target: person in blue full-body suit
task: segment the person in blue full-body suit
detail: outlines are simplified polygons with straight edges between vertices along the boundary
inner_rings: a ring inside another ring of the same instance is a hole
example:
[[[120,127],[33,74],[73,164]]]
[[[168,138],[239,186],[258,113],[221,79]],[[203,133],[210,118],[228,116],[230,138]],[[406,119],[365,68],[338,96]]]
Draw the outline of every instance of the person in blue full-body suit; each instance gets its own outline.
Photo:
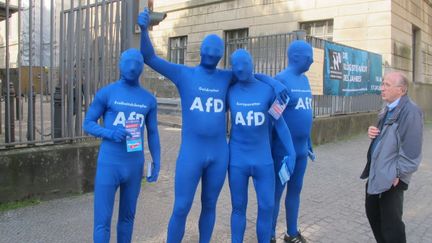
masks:
[[[279,177],[275,175],[270,143],[271,128],[269,129],[273,122],[276,130],[282,139],[286,154],[292,159],[288,159],[289,167],[293,173],[295,161],[295,153],[290,132],[283,117],[274,118],[268,112],[275,99],[274,93],[270,86],[256,80],[253,74],[253,63],[250,55],[245,49],[238,49],[231,55],[232,70],[237,82],[230,87],[228,94],[228,102],[231,113],[231,130],[229,144],[230,152],[229,175],[229,184],[231,192],[232,209],[231,218],[231,238],[233,243],[242,243],[246,225],[246,212],[248,197],[248,187],[249,177],[252,177],[256,192],[258,205],[258,214],[256,226],[256,230],[259,243],[268,243],[271,238],[271,231],[274,203],[275,181],[279,182]]]
[[[285,242],[306,242],[305,238],[299,232],[297,223],[300,203],[300,195],[303,183],[303,180],[306,169],[308,155],[312,160],[316,159],[312,149],[312,144],[310,139],[313,119],[312,104],[312,94],[308,78],[304,74],[310,67],[313,62],[313,51],[311,45],[301,40],[297,40],[292,42],[288,48],[288,67],[276,75],[275,78],[285,85],[288,89],[290,99],[288,104],[282,115],[285,119],[290,130],[296,153],[296,160],[294,172],[291,178],[287,183],[287,191],[285,201],[286,219],[287,231],[284,237]],[[286,151],[278,134],[274,134],[272,144],[272,151],[275,164],[275,170],[278,171],[282,160],[286,153]],[[273,214],[272,237],[272,242],[276,242],[275,237],[276,224],[279,211],[280,200],[285,187],[279,183],[276,183],[275,202],[275,209]],[[266,78],[264,75],[256,77],[262,79]]]
[[[216,206],[217,200],[225,180],[228,166],[229,152],[226,137],[226,95],[232,79],[232,71],[216,69],[217,65],[224,53],[224,44],[221,38],[213,34],[206,36],[200,47],[200,64],[194,67],[171,63],[156,56],[148,34],[149,18],[149,12],[146,8],[138,17],[138,23],[141,29],[141,50],[146,64],[172,81],[177,88],[181,99],[182,115],[182,122],[181,145],[176,164],[175,179],[175,195],[173,211],[168,226],[167,243],[177,243],[182,241],[184,235],[187,216],[191,208],[196,189],[201,179],[201,212],[199,220],[199,243],[206,243],[210,241],[215,222]],[[281,84],[282,92],[276,92],[280,98],[285,88]]]
[[[139,77],[143,69],[144,62],[140,51],[133,49],[128,49],[122,53],[119,64],[121,76],[119,80],[100,89],[97,93],[86,114],[84,122],[84,130],[91,135],[102,138],[97,163],[94,198],[94,243],[108,243],[110,239],[111,220],[116,190],[120,187],[119,216],[117,226],[117,242],[122,243],[131,242],[136,205],[141,186],[141,181],[143,176],[144,156],[143,146],[144,142],[144,126],[147,130],[148,145],[153,160],[151,174],[147,179],[148,182],[155,182],[158,177],[160,166],[160,143],[157,125],[157,103],[155,97],[139,85]],[[129,145],[126,140],[133,135],[136,139],[133,147],[135,151],[128,152],[127,146]],[[136,128],[132,134],[125,127],[130,123],[135,123]],[[98,124],[98,118],[103,118],[103,125]]]

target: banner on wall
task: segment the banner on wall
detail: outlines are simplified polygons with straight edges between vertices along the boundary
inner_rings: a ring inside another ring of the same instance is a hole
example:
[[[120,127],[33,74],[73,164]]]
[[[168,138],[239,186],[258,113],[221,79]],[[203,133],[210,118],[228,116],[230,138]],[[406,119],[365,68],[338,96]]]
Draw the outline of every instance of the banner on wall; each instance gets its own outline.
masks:
[[[324,75],[324,95],[350,96],[368,94],[380,94],[380,87],[382,79],[382,57],[381,55],[349,47],[325,42]]]

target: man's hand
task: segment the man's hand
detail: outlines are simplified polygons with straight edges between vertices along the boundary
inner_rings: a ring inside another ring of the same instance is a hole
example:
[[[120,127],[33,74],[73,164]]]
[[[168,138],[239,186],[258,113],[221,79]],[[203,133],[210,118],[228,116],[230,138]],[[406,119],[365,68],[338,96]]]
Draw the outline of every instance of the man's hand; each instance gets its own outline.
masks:
[[[276,97],[280,103],[285,105],[288,103],[289,99],[289,93],[287,88],[281,82],[277,81],[273,83],[273,88],[276,95]]]
[[[278,100],[280,104],[284,104],[285,105],[288,103],[289,99],[289,92],[287,88],[281,82],[270,77],[264,74],[258,73],[257,73],[253,76],[257,79],[271,86],[273,89],[276,95],[276,99]]]
[[[368,135],[370,139],[374,139],[375,138],[380,134],[380,130],[376,127],[374,126],[370,126],[368,129]]]
[[[308,151],[308,156],[311,161],[315,162],[316,158],[316,156],[314,152],[310,149]]]
[[[160,164],[158,163],[151,163],[150,165],[152,166],[151,171],[151,176],[147,177],[147,182],[155,182],[157,181],[160,169]]]
[[[109,139],[114,141],[115,142],[121,142],[125,140],[127,136],[131,136],[131,134],[124,129],[126,128],[120,127],[117,128],[113,130],[112,131],[109,137]]]
[[[149,13],[149,9],[147,8],[145,8],[143,12],[141,12],[138,16],[137,22],[140,27],[141,31],[146,31],[149,26],[150,20]]]
[[[393,182],[393,186],[396,187],[399,183],[400,179],[399,181],[399,178],[395,178]]]

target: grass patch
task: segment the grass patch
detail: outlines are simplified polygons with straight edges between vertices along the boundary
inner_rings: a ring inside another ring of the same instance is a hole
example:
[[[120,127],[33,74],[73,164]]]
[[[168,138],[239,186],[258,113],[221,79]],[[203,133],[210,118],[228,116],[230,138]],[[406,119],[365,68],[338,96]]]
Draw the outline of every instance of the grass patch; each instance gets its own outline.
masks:
[[[148,184],[146,177],[143,177],[141,182],[141,186],[143,187],[147,184]]]
[[[15,209],[31,206],[36,205],[40,203],[40,200],[34,199],[29,199],[31,200],[18,201],[16,202],[0,203],[0,212],[2,212]]]

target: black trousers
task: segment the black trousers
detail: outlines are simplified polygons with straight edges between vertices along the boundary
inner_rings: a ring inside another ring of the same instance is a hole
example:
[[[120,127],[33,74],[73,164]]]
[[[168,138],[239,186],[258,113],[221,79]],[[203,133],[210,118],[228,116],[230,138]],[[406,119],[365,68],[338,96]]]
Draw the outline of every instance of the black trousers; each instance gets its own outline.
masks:
[[[366,194],[365,202],[366,214],[377,243],[406,243],[405,226],[404,222],[402,221],[403,207],[403,198],[404,192],[407,188],[407,184],[399,180],[398,186],[394,187],[392,186],[389,190],[377,195]]]

